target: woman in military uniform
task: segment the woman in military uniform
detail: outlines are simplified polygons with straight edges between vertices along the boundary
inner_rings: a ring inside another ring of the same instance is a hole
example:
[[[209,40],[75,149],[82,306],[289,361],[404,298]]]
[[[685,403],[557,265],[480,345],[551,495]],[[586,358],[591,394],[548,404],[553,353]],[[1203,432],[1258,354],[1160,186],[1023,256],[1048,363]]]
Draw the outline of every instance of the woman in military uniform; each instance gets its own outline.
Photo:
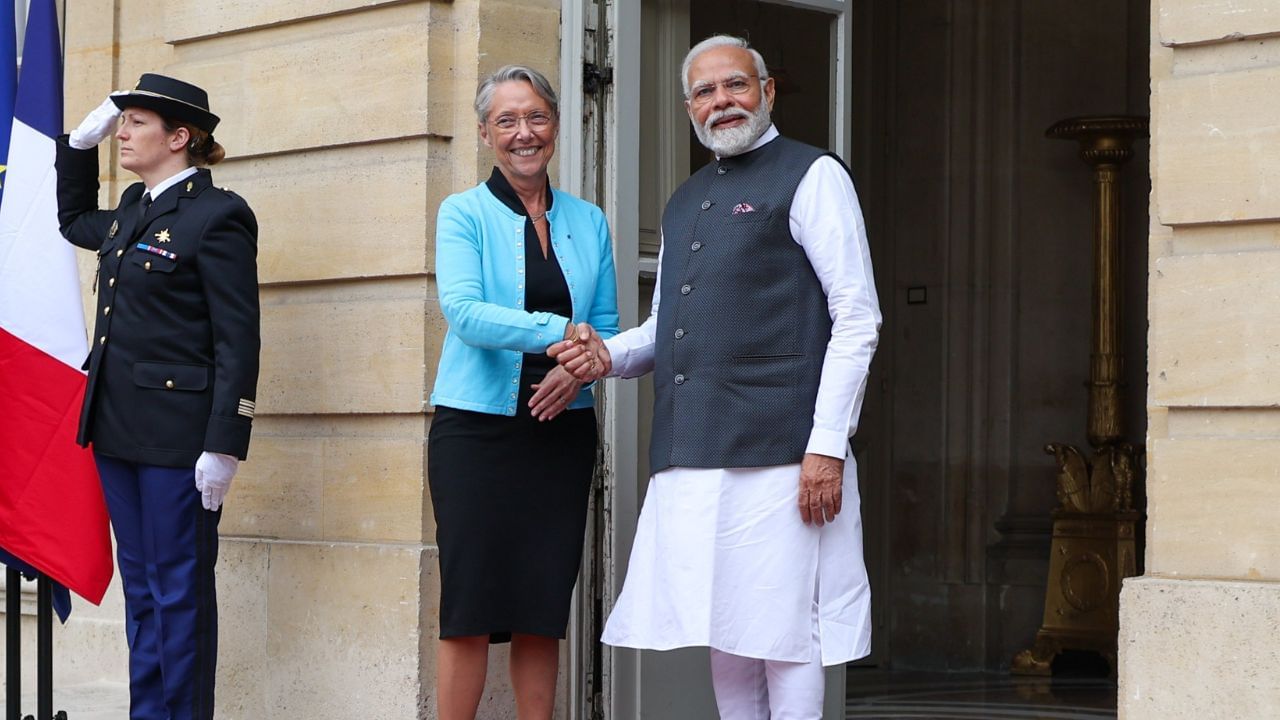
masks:
[[[160,75],[144,74],[133,91],[114,93],[73,132],[59,140],[56,162],[61,233],[73,244],[97,253],[97,308],[78,441],[93,450],[114,532],[125,598],[132,720],[195,720],[213,717],[217,630],[214,578],[220,508],[240,461],[246,458],[254,412],[259,350],[259,308],[256,269],[257,223],[243,198],[214,186],[207,166],[221,161],[225,151],[211,136],[219,120],[209,109],[207,94],[196,86]],[[142,180],[126,188],[115,210],[98,210],[98,144],[113,132],[119,143],[119,164]]]

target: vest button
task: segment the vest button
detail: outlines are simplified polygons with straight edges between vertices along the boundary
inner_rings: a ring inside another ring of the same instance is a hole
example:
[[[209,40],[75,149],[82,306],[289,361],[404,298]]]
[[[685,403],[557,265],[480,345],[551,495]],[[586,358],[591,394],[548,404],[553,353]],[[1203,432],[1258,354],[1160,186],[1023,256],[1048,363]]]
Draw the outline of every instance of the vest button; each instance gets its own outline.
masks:
[[[685,381],[685,376],[682,374],[678,374],[674,377],[674,381],[676,385],[682,385]]]
[[[685,332],[682,328],[676,330],[674,335],[676,339],[680,339],[684,337]]]
[[[695,252],[699,251],[703,244],[699,241],[692,242],[691,249],[694,253]]]
[[[686,295],[690,294],[692,290],[692,285],[686,284],[681,287],[680,291],[682,295]]]
[[[706,210],[710,208],[712,204],[709,200],[704,200],[704,201],[701,205],[701,210]]]
[[[717,174],[719,175],[723,175],[727,173],[727,169],[724,167],[718,167],[717,170]]]

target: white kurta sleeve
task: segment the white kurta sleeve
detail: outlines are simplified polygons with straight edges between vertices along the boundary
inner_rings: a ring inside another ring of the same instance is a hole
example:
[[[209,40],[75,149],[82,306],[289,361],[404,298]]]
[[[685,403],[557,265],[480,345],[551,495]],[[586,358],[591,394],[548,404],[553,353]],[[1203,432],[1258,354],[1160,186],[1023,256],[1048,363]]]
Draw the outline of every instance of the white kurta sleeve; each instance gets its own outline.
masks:
[[[623,332],[605,341],[605,345],[610,354],[612,365],[609,377],[635,378],[651,372],[654,368],[655,343],[660,297],[662,253],[661,244],[658,259],[658,270],[650,316],[640,326]]]
[[[856,430],[868,380],[869,365],[877,343],[881,319],[863,216],[851,179],[839,162],[830,157],[822,157],[811,166],[797,188],[789,217],[792,234],[803,248],[826,294],[832,325],[831,337],[826,352],[814,411],[813,426],[806,452],[844,458],[848,449],[848,440]]]

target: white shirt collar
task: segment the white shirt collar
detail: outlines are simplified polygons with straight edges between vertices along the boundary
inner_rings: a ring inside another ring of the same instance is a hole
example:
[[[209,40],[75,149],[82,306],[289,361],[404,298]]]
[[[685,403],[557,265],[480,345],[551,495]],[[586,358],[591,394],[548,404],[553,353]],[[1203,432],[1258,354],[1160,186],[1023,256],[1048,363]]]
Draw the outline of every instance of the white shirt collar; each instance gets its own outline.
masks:
[[[196,167],[189,167],[160,182],[153,188],[149,188],[145,191],[149,193],[153,201],[161,195],[167,189],[198,172]]]
[[[776,129],[775,125],[771,123],[768,129],[747,149],[739,154],[745,154],[760,148],[769,142],[777,138],[780,134]],[[717,160],[723,159],[718,155],[716,155]]]

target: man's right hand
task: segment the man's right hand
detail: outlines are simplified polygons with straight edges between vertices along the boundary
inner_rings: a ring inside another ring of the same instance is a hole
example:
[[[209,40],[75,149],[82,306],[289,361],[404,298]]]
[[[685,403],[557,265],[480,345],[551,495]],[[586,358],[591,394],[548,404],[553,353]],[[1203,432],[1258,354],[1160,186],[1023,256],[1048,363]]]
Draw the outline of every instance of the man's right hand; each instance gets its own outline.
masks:
[[[592,326],[586,323],[566,328],[566,339],[549,347],[547,353],[579,381],[586,382],[593,382],[607,375],[612,367],[610,354],[602,339]]]
[[[100,106],[88,114],[78,127],[69,134],[69,145],[75,149],[86,150],[97,146],[100,142],[114,133],[117,127],[117,122],[122,112],[109,96]]]

